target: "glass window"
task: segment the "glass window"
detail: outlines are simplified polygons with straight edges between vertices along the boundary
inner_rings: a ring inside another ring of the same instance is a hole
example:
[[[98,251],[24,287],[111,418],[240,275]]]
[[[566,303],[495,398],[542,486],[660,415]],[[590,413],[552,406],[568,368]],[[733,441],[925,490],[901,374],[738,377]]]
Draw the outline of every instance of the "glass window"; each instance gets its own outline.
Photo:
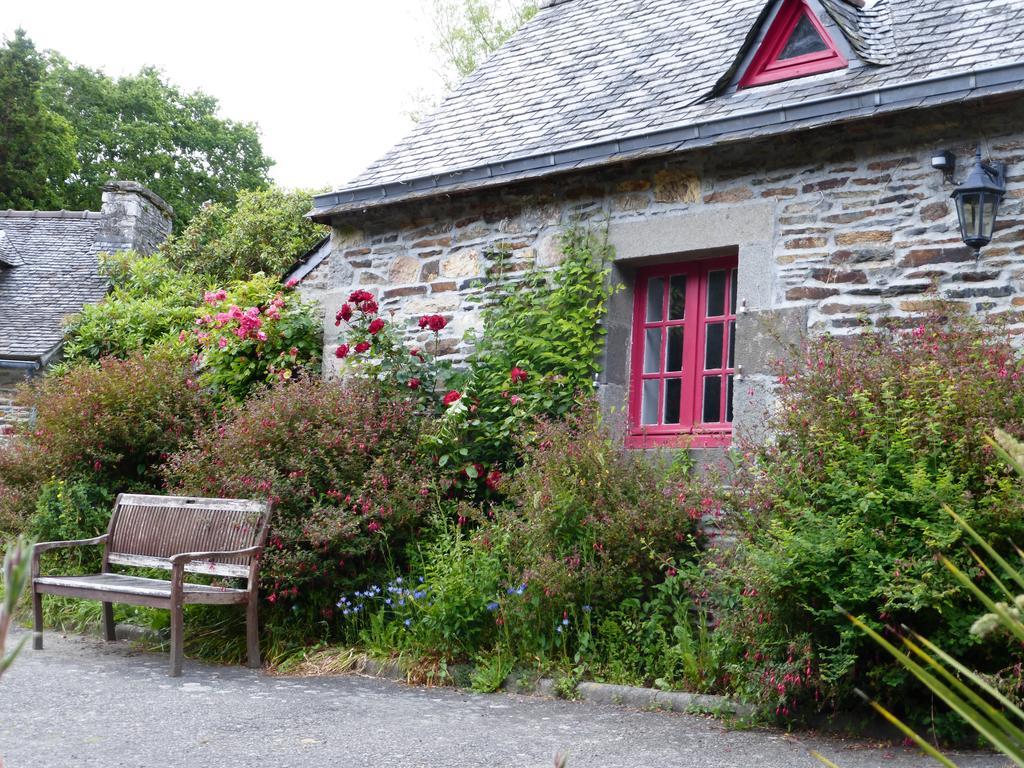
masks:
[[[810,20],[805,13],[801,17],[793,31],[787,43],[778,57],[781,61],[812,53],[826,51],[830,48],[821,37]]]

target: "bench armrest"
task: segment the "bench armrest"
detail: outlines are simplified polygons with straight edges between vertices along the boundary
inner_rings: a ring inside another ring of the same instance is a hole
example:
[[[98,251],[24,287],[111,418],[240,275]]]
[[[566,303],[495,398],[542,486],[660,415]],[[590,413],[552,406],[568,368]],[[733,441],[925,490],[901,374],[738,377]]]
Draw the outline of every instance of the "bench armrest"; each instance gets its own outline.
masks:
[[[33,580],[40,575],[40,558],[41,554],[47,551],[65,548],[71,548],[102,544],[108,540],[109,534],[103,534],[93,538],[80,540],[60,541],[43,542],[35,544],[32,551],[31,564],[31,579]]]
[[[105,542],[108,538],[108,534],[104,534],[93,538],[80,540],[60,541],[42,542],[34,545],[33,554],[40,554],[46,551],[62,548],[68,548],[100,544]]]
[[[193,552],[176,554],[170,557],[170,561],[173,567],[179,564],[183,565],[191,561],[210,559],[233,556],[256,555],[263,551],[263,546],[254,546],[249,548],[227,551]]]

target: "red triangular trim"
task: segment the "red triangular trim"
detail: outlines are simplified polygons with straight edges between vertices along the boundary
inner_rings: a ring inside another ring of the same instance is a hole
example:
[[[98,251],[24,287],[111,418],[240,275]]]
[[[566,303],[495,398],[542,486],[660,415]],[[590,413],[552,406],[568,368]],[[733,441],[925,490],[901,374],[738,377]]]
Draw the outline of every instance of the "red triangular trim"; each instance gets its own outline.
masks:
[[[764,39],[739,83],[739,87],[743,88],[796,78],[846,67],[848,63],[845,57],[840,53],[831,37],[813,12],[803,0],[784,0]],[[826,50],[784,60],[778,58],[800,21],[806,16],[826,46]]]

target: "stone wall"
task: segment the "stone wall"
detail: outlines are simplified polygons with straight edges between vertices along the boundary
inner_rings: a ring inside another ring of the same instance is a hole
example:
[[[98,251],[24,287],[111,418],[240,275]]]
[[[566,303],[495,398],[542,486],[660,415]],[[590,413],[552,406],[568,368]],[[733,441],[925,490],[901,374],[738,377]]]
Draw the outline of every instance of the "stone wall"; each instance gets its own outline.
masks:
[[[326,359],[330,368],[338,335],[332,317],[351,289],[363,287],[377,294],[382,308],[419,343],[427,339],[414,323],[421,313],[442,313],[451,320],[443,338],[443,352],[457,359],[467,353],[464,331],[479,324],[479,310],[495,280],[512,278],[523,271],[559,263],[558,235],[575,221],[607,229],[617,252],[614,276],[627,287],[609,306],[609,338],[602,384],[606,402],[623,402],[626,393],[632,275],[638,265],[728,252],[739,253],[739,292],[744,308],[737,334],[737,364],[743,367],[743,385],[737,387],[736,428],[756,429],[770,398],[772,361],[789,354],[805,332],[851,333],[868,326],[908,328],[943,302],[957,310],[1024,323],[1024,100],[1014,98],[870,120],[661,159],[639,162],[339,218],[334,223],[330,257],[302,282],[303,293],[324,303]],[[933,150],[949,149],[958,156],[957,179],[963,178],[978,140],[986,158],[1008,163],[1008,190],[994,240],[978,261],[960,241],[955,211],[949,197],[953,184],[928,163]]]
[[[100,236],[101,249],[108,252],[131,250],[144,254],[152,254],[172,231],[173,211],[170,205],[146,187],[136,182],[128,181],[111,181],[103,187],[101,212],[105,217]]]

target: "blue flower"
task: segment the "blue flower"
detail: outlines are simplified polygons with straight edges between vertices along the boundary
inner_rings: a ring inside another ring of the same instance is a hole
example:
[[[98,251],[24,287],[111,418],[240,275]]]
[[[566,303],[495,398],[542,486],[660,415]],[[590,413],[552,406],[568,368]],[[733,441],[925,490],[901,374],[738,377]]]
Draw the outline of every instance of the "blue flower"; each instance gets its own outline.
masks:
[[[563,630],[561,625],[557,626],[556,627],[556,632],[561,633],[562,633]]]
[[[583,613],[590,613],[592,609],[590,605],[586,605],[582,606]]]
[[[391,606],[390,605],[392,604],[392,600],[389,598],[388,598],[384,600],[385,605]]]
[[[424,578],[425,577],[421,576],[418,578],[418,582],[422,584],[424,582]]]
[[[407,628],[408,627],[411,625],[412,621],[410,618],[406,618],[408,619],[405,619],[404,624]]]
[[[526,591],[527,587],[526,583],[522,583],[516,590],[516,595],[521,595]]]
[[[426,592],[419,590],[415,592],[413,594],[413,598],[416,599],[420,599],[426,596]]]
[[[405,605],[405,601],[404,598],[402,598],[398,600],[397,605],[401,607]]]
[[[397,577],[395,580],[395,584],[400,585],[401,585],[403,580],[402,579],[401,577]]]
[[[568,618],[563,618],[561,623],[562,623],[563,626],[568,626],[570,622]]]
[[[488,611],[496,611],[499,607],[499,603],[493,601],[488,603],[486,607]]]

